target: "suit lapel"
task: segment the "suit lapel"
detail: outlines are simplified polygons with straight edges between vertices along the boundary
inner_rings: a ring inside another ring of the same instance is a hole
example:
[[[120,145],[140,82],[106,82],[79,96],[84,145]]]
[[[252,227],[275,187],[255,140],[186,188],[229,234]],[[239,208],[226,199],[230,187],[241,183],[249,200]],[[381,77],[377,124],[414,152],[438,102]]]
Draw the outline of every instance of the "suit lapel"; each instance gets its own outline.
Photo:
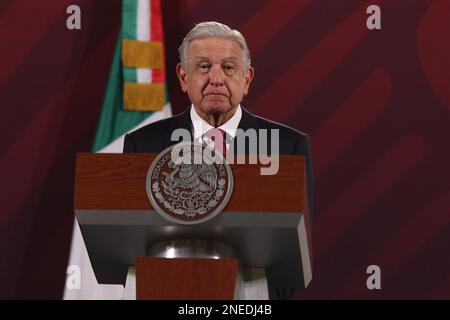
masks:
[[[257,130],[258,129],[259,129],[258,123],[256,118],[248,111],[245,108],[241,107],[242,111],[242,116],[241,120],[238,125],[238,129],[247,130],[252,128]]]
[[[242,107],[242,117],[238,125],[238,129],[240,129],[244,131],[251,129],[257,130],[261,128],[260,127],[257,118],[252,114],[248,111]],[[238,154],[237,147],[237,133],[233,140],[234,148],[234,154]],[[246,154],[248,150],[250,150],[247,139],[245,139],[245,146]]]
[[[164,148],[166,148],[175,144],[179,142],[177,141],[172,141],[171,138],[172,132],[176,130],[177,129],[183,129],[187,130],[191,133],[190,137],[192,142],[193,131],[190,114],[190,107],[183,112],[177,116],[176,117],[172,123],[172,124],[168,129],[169,138],[164,140]]]

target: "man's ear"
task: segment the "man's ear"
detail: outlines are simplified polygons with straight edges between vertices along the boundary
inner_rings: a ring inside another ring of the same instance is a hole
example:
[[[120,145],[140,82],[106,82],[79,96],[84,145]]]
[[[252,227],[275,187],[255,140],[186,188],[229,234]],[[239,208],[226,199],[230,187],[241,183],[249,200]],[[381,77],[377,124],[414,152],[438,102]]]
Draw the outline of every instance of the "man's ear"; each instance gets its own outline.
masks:
[[[253,67],[249,67],[245,75],[245,81],[244,94],[247,95],[248,93],[251,82],[253,80],[255,71]]]
[[[176,66],[176,73],[178,77],[181,88],[183,92],[185,92],[187,91],[186,78],[186,72],[183,67],[181,63],[178,63]]]

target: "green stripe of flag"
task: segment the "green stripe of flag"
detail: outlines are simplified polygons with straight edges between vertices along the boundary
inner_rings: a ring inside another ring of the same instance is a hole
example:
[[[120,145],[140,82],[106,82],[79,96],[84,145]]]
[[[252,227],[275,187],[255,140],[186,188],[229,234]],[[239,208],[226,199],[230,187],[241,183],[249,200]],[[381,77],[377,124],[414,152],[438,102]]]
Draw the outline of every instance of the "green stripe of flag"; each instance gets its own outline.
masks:
[[[137,39],[137,16],[138,18],[137,9],[138,5],[137,0],[123,0],[122,21],[122,26],[123,38],[135,40]],[[130,82],[137,82],[137,68],[123,68],[123,76],[125,81]]]
[[[137,79],[137,69],[135,68],[123,67],[123,76],[125,81],[130,82],[138,82]]]
[[[124,38],[136,40],[137,38],[137,0],[123,0],[122,24],[123,36]]]

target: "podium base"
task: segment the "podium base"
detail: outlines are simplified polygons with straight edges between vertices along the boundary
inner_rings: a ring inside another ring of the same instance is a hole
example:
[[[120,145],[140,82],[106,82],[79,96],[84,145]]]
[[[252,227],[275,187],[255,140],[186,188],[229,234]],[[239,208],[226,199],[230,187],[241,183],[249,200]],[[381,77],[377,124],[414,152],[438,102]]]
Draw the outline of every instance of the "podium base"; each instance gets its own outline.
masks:
[[[236,295],[236,300],[268,300],[269,298],[268,287],[265,269],[263,268],[244,268],[240,277],[238,277],[240,283],[237,284],[238,288]],[[123,300],[136,300],[136,270],[135,266],[130,266],[128,270],[124,293]]]
[[[194,239],[178,239],[155,244],[147,249],[147,257],[136,257],[136,267],[129,267],[125,288],[124,299],[179,299],[183,300],[206,299],[219,299],[223,300],[238,299],[264,300],[269,298],[266,273],[264,268],[255,268],[243,269],[237,251],[226,244],[218,242]]]

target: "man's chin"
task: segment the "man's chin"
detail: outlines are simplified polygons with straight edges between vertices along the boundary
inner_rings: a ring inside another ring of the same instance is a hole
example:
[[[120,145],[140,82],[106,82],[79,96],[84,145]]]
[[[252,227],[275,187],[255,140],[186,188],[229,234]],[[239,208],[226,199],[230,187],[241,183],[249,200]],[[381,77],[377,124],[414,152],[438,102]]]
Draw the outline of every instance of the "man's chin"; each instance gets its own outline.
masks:
[[[205,109],[206,113],[212,115],[218,115],[226,113],[233,109],[233,107],[228,104],[227,105],[221,104],[209,104]]]

